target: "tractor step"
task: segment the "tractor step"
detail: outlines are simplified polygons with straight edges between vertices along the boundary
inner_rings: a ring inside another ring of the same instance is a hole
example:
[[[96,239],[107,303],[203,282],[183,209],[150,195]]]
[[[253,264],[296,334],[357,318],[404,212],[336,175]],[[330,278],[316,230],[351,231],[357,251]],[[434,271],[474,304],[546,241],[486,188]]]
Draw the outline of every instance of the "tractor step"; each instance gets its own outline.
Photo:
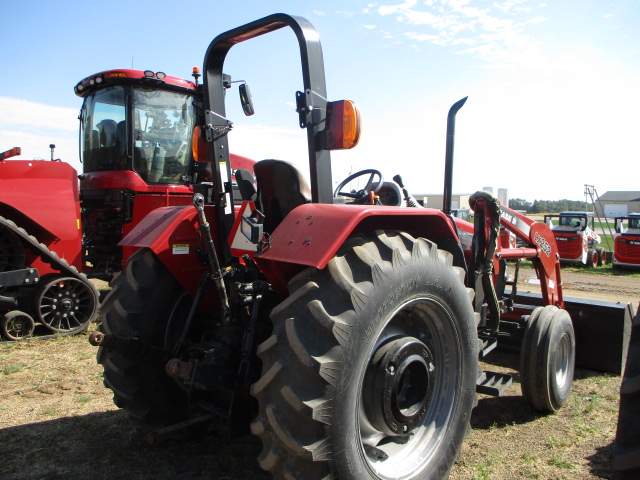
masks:
[[[498,343],[497,338],[495,337],[483,335],[478,336],[482,343],[479,354],[481,359],[485,357],[492,351],[497,347]]]
[[[501,396],[512,383],[512,375],[496,372],[484,371],[478,378],[476,384],[476,392],[488,395],[497,396]]]

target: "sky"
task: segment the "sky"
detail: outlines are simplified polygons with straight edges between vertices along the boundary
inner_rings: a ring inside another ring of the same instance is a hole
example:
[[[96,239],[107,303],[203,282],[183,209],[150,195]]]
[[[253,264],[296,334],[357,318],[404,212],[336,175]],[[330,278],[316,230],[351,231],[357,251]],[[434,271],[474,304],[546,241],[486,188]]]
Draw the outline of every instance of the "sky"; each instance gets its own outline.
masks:
[[[0,39],[0,152],[19,145],[22,159],[50,159],[49,144],[56,144],[55,156],[81,170],[78,152],[78,114],[82,101],[72,90],[77,81],[101,71],[116,68],[148,69],[188,79],[194,66],[201,67],[207,47],[217,34],[273,13],[286,13],[307,18],[318,31],[323,50],[329,100],[352,99],[359,105],[363,118],[362,138],[356,149],[331,154],[334,184],[351,173],[368,168],[378,168],[387,179],[399,173],[413,194],[436,194],[443,190],[447,114],[452,103],[469,96],[456,118],[453,193],[472,193],[485,187],[507,188],[509,197],[529,200],[584,199],[585,185],[593,185],[597,192],[640,190],[640,0],[564,0],[560,1],[502,0],[386,0],[378,2],[354,0],[292,1],[245,0],[241,2],[191,0],[188,4],[165,0],[93,2],[29,0],[1,0],[3,17]],[[256,159],[275,158],[291,161],[308,172],[304,132],[298,128],[294,93],[302,88],[298,50],[293,32],[282,30],[233,47],[225,63],[225,72],[250,84],[257,115],[244,117],[235,94],[228,96],[227,117],[235,123],[229,141],[231,151]]]

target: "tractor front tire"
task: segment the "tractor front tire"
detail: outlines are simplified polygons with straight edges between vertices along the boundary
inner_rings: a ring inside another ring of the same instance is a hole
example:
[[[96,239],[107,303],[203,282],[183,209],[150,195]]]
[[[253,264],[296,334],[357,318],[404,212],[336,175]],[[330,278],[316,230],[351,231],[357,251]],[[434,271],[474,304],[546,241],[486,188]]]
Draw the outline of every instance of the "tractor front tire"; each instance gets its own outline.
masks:
[[[460,451],[474,405],[477,370],[477,330],[472,304],[473,291],[464,287],[464,270],[452,266],[452,256],[428,242],[396,231],[351,237],[323,270],[306,269],[289,282],[290,296],[272,311],[273,334],[259,346],[258,354],[263,363],[262,377],[251,388],[259,404],[259,415],[252,425],[252,432],[261,438],[264,446],[258,462],[276,478],[317,480],[329,478],[348,480],[385,479],[445,479]]]
[[[568,311],[549,305],[544,307],[537,307],[529,317],[523,338],[520,361],[521,386],[523,395],[534,409],[543,412],[556,412],[566,401],[570,393],[573,379],[575,360],[575,335]]]
[[[125,410],[136,423],[150,429],[171,425],[186,419],[188,401],[187,392],[165,373],[166,358],[159,354],[165,345],[165,337],[171,313],[180,300],[184,290],[154,254],[149,249],[140,249],[129,259],[126,270],[120,273],[112,282],[112,289],[102,305],[103,319],[100,329],[105,334],[114,334],[120,337],[137,339],[151,348],[123,349],[100,347],[97,356],[98,362],[104,366],[104,385],[113,391],[114,403]]]

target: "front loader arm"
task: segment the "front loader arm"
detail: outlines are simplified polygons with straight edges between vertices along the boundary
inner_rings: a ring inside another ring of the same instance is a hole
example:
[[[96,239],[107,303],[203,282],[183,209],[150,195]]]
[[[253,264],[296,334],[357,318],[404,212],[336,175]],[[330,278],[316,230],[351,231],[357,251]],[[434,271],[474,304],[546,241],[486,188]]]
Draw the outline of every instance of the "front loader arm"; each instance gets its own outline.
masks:
[[[500,260],[528,258],[532,261],[540,280],[541,290],[544,304],[565,308],[562,292],[559,257],[555,239],[548,225],[531,219],[499,203],[493,196],[484,192],[478,192],[470,197],[470,203],[475,212],[476,231],[474,235],[474,266],[476,278],[482,276],[483,288],[491,319],[496,327],[499,316],[499,307],[494,288],[487,283],[490,279],[496,286],[498,276],[501,272]],[[525,245],[521,247],[504,246],[499,240],[499,230],[501,226],[515,235]]]

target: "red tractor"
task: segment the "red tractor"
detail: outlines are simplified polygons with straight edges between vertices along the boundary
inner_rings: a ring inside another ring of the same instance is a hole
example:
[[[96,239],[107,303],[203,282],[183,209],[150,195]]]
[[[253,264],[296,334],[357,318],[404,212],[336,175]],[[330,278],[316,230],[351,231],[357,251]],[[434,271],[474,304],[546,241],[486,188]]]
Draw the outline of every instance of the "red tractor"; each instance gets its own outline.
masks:
[[[75,92],[84,99],[80,114],[80,139],[83,170],[79,185],[77,172],[69,164],[58,161],[28,160],[6,160],[21,153],[18,147],[0,155],[0,324],[4,338],[13,340],[30,336],[38,325],[37,333],[73,334],[84,330],[94,317],[98,306],[98,293],[87,277],[109,279],[122,268],[134,248],[118,246],[118,242],[148,213],[160,207],[190,204],[195,183],[212,181],[212,170],[208,164],[194,162],[192,150],[200,140],[192,135],[196,119],[202,117],[203,90],[197,83],[157,73],[128,70],[109,70],[86,78],[76,85]],[[252,161],[232,154],[234,168],[251,167]],[[230,86],[230,79],[225,77],[225,86]]]
[[[168,76],[161,72],[126,70],[103,71],[84,79],[75,86],[75,93],[84,99],[80,112],[80,138],[83,173],[80,177],[80,195],[83,212],[83,225],[85,256],[85,271],[96,277],[111,278],[115,272],[119,272],[134,249],[118,246],[119,241],[150,212],[160,207],[190,204],[195,183],[212,182],[212,168],[205,163],[194,161],[193,152],[200,140],[192,135],[196,120],[202,116],[203,91],[197,84],[198,72],[194,73],[196,82]],[[242,157],[231,155],[235,168],[250,167],[253,162]],[[225,86],[230,87],[230,79],[225,77]]]
[[[612,260],[612,266],[615,268],[640,268],[640,213],[632,213],[625,217],[619,217],[615,218],[614,250]]]
[[[550,228],[501,206],[486,193],[473,195],[474,225],[450,215],[450,200],[442,211],[419,207],[400,182],[385,182],[380,171],[365,169],[332,188],[330,151],[355,147],[359,138],[359,113],[352,101],[327,101],[322,52],[316,31],[305,19],[278,13],[221,34],[212,41],[204,59],[204,113],[193,130],[206,138],[212,183],[196,185],[192,205],[162,207],[148,214],[119,244],[137,249],[127,262],[126,271],[116,277],[102,307],[104,316],[100,330],[90,336],[115,402],[158,441],[190,431],[208,429],[221,435],[252,433],[263,441],[258,463],[276,478],[433,479],[446,477],[461,448],[478,391],[498,395],[512,382],[509,375],[481,371],[478,361],[503,342],[521,347],[521,373],[524,398],[538,411],[556,411],[567,399],[571,388],[578,341],[562,293],[556,244]],[[298,124],[307,131],[310,185],[292,163],[266,159],[232,172],[228,148],[232,124],[226,117],[223,68],[226,55],[233,46],[287,26],[294,31],[300,48],[303,88],[296,93]],[[514,283],[505,280],[503,262],[531,258],[541,279],[542,296],[525,304]],[[463,101],[450,110],[445,195],[450,199],[454,118]],[[499,241],[501,224],[519,237],[525,247],[503,247]],[[349,181],[361,176],[365,188],[349,189]],[[236,193],[230,180],[234,172],[238,188]]]

